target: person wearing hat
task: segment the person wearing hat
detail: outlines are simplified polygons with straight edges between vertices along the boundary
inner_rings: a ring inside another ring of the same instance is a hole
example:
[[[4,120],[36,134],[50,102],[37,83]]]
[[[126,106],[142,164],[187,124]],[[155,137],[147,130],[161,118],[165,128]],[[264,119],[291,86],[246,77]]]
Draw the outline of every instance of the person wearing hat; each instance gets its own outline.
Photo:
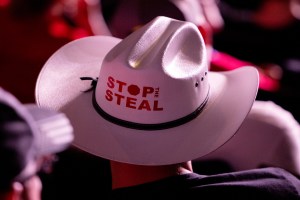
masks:
[[[237,135],[234,139],[224,145],[212,154],[222,155],[221,159],[226,161],[235,169],[255,168],[263,163],[265,164],[279,166],[289,171],[300,174],[300,162],[298,154],[300,154],[300,140],[299,136],[300,126],[293,117],[287,117],[288,111],[283,109],[279,105],[265,101],[258,101],[264,99],[262,94],[276,92],[280,87],[279,76],[275,77],[276,68],[264,68],[259,67],[259,89],[257,97],[251,109]],[[240,60],[223,52],[213,49],[212,34],[223,28],[221,14],[218,8],[216,0],[121,0],[102,0],[97,2],[99,8],[90,9],[90,23],[95,30],[95,34],[108,35],[120,38],[124,38],[131,32],[152,19],[158,15],[164,15],[175,19],[192,22],[198,26],[204,40],[207,50],[207,56],[211,71],[219,71],[230,70],[247,65],[255,66],[254,64]],[[203,161],[209,160],[213,156],[206,156],[200,160]],[[90,3],[90,7],[95,7],[95,1],[85,1]],[[267,146],[264,141],[268,141],[272,139]],[[269,153],[263,153],[264,149],[267,149]],[[280,139],[280,143],[276,142],[276,138]],[[243,143],[247,139],[247,146]],[[282,146],[277,149],[277,144]],[[240,151],[234,151],[237,147]],[[228,154],[229,148],[231,153]],[[250,147],[255,145],[255,148]]]
[[[208,196],[213,199],[217,197],[236,199],[300,199],[300,182],[297,177],[280,168],[266,168],[220,174],[209,176],[194,173],[191,161],[204,156],[216,150],[233,137],[252,107],[258,88],[258,72],[254,67],[246,66],[232,71],[222,72],[212,72],[208,70],[207,56],[204,41],[196,26],[193,23],[160,16],[154,19],[122,40],[111,36],[93,36],[80,39],[67,44],[54,53],[44,65],[36,83],[36,100],[38,105],[60,111],[66,114],[73,124],[75,137],[73,145],[78,148],[91,154],[110,160],[112,180],[112,199],[172,199],[187,198],[195,195]]]
[[[281,109],[279,105],[262,100],[262,94],[276,92],[280,87],[279,79],[274,77],[274,70],[266,70],[259,67],[259,89],[258,94],[249,114],[246,118],[238,132],[238,136],[218,149],[221,154],[222,151],[222,158],[236,169],[241,169],[241,167],[236,168],[234,167],[243,165],[243,169],[259,166],[261,162],[279,166],[287,170],[300,174],[300,162],[298,154],[300,154],[300,139],[298,136],[300,133],[300,126],[293,117],[287,117],[288,110]],[[213,49],[212,34],[222,29],[220,13],[215,0],[122,0],[101,0],[99,3],[103,16],[91,17],[91,25],[101,25],[102,32],[94,32],[98,34],[104,35],[103,31],[108,29],[113,37],[124,38],[135,29],[149,21],[158,15],[164,15],[175,19],[192,22],[197,25],[202,35],[206,46],[209,68],[212,71],[219,71],[230,70],[247,65],[255,66],[254,64],[237,59],[223,52]],[[275,138],[280,138],[281,147],[276,150],[277,144]],[[228,153],[227,150],[236,148],[240,150]],[[268,149],[268,153],[259,153],[263,149]],[[271,140],[267,146],[263,141]],[[94,10],[99,16],[99,8]],[[247,146],[243,143],[247,137]],[[92,21],[98,18],[97,23]],[[95,6],[93,1],[90,6]],[[268,75],[272,71],[273,76]],[[208,155],[207,159],[213,158]],[[103,17],[104,22],[100,23]],[[250,147],[252,144],[255,148]],[[256,130],[254,134],[252,130]]]
[[[41,199],[42,193],[42,182],[38,175],[43,169],[46,172],[51,170],[51,162],[53,161],[55,153],[63,151],[70,145],[73,140],[73,129],[68,119],[65,114],[54,111],[48,109],[40,108],[34,104],[28,104],[24,105],[19,102],[16,97],[4,89],[0,88],[0,173],[0,200],[16,200],[20,199],[27,200],[37,200]]]

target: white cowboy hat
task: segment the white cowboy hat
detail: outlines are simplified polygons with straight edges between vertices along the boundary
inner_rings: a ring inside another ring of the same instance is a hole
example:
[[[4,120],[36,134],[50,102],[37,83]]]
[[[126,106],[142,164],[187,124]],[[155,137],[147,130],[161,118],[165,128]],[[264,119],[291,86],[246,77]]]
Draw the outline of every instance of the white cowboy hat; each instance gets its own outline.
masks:
[[[201,157],[213,151],[222,145],[234,135],[247,115],[256,97],[258,86],[258,71],[252,67],[245,67],[229,72],[217,73],[208,71],[205,46],[202,38],[197,28],[193,23],[180,21],[165,17],[158,17],[122,40],[108,36],[95,36],[79,39],[64,46],[60,49],[47,61],[39,75],[36,87],[36,99],[38,104],[47,107],[64,112],[72,122],[75,132],[75,139],[73,144],[77,147],[92,154],[111,160],[140,165],[161,165],[178,163]],[[94,78],[91,84],[87,77]]]

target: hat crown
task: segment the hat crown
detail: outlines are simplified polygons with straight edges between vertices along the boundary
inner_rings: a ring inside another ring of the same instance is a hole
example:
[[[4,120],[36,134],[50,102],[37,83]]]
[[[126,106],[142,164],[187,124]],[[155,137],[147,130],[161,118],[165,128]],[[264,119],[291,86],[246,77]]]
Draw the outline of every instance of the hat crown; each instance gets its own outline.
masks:
[[[154,20],[130,35],[121,42],[108,53],[104,61],[108,62],[112,62],[115,60],[120,60],[129,67],[134,68],[138,68],[146,66],[153,68],[156,67],[167,71],[167,74],[175,76],[175,71],[166,69],[170,66],[171,61],[176,63],[172,66],[181,69],[182,73],[178,74],[177,76],[184,76],[197,71],[205,58],[204,53],[206,53],[203,44],[202,36],[200,34],[196,26],[189,22],[180,21],[165,17],[160,16]],[[149,65],[154,64],[156,65]]]
[[[99,81],[96,88],[96,102],[103,111],[112,117],[136,123],[149,124],[164,123],[182,118],[194,112],[207,98],[209,88],[206,75],[208,70],[206,58],[205,46],[202,38],[196,26],[189,22],[185,22],[172,19],[165,17],[158,17],[123,40],[110,51],[104,59],[100,70]]]

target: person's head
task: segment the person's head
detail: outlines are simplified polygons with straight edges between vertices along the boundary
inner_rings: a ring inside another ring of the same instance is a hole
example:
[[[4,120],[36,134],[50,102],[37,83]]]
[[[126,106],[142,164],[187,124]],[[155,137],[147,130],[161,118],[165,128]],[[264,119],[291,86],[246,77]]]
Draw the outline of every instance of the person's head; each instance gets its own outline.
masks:
[[[17,100],[15,96],[1,88],[0,89],[0,175],[0,195],[1,199],[40,199],[42,185],[37,173],[44,169],[48,169],[50,163],[55,153],[62,151],[69,146],[73,139],[73,129],[68,119],[63,113],[41,108],[33,104],[23,104]]]
[[[258,74],[256,69],[252,67],[245,67],[229,72],[218,73],[209,71],[205,45],[202,37],[194,23],[159,16],[134,32],[123,40],[114,37],[100,36],[88,37],[74,41],[62,47],[46,62],[39,76],[36,88],[36,98],[39,105],[59,110],[67,114],[73,124],[76,136],[73,144],[77,147],[92,154],[114,161],[136,165],[159,166],[186,162],[203,156],[215,150],[231,138],[236,132],[251,108],[256,96],[258,85]]]

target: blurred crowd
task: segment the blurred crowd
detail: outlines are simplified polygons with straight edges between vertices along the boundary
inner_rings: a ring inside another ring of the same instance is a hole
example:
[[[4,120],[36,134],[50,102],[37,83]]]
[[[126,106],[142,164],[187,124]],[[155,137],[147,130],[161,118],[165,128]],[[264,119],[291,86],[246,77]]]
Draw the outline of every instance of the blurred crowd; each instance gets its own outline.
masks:
[[[300,2],[297,0],[261,0],[247,1],[221,0],[219,6],[225,26],[224,25],[222,31],[214,35],[214,47],[219,50],[226,52],[235,57],[240,59],[249,61],[259,66],[271,76],[276,77],[280,83],[280,87],[275,92],[269,92],[261,90],[258,95],[258,98],[272,100],[291,112],[292,112],[299,122],[300,114],[300,109],[299,105],[300,95],[299,91],[300,87],[299,81],[300,73],[300,42],[299,38],[300,30]]]

